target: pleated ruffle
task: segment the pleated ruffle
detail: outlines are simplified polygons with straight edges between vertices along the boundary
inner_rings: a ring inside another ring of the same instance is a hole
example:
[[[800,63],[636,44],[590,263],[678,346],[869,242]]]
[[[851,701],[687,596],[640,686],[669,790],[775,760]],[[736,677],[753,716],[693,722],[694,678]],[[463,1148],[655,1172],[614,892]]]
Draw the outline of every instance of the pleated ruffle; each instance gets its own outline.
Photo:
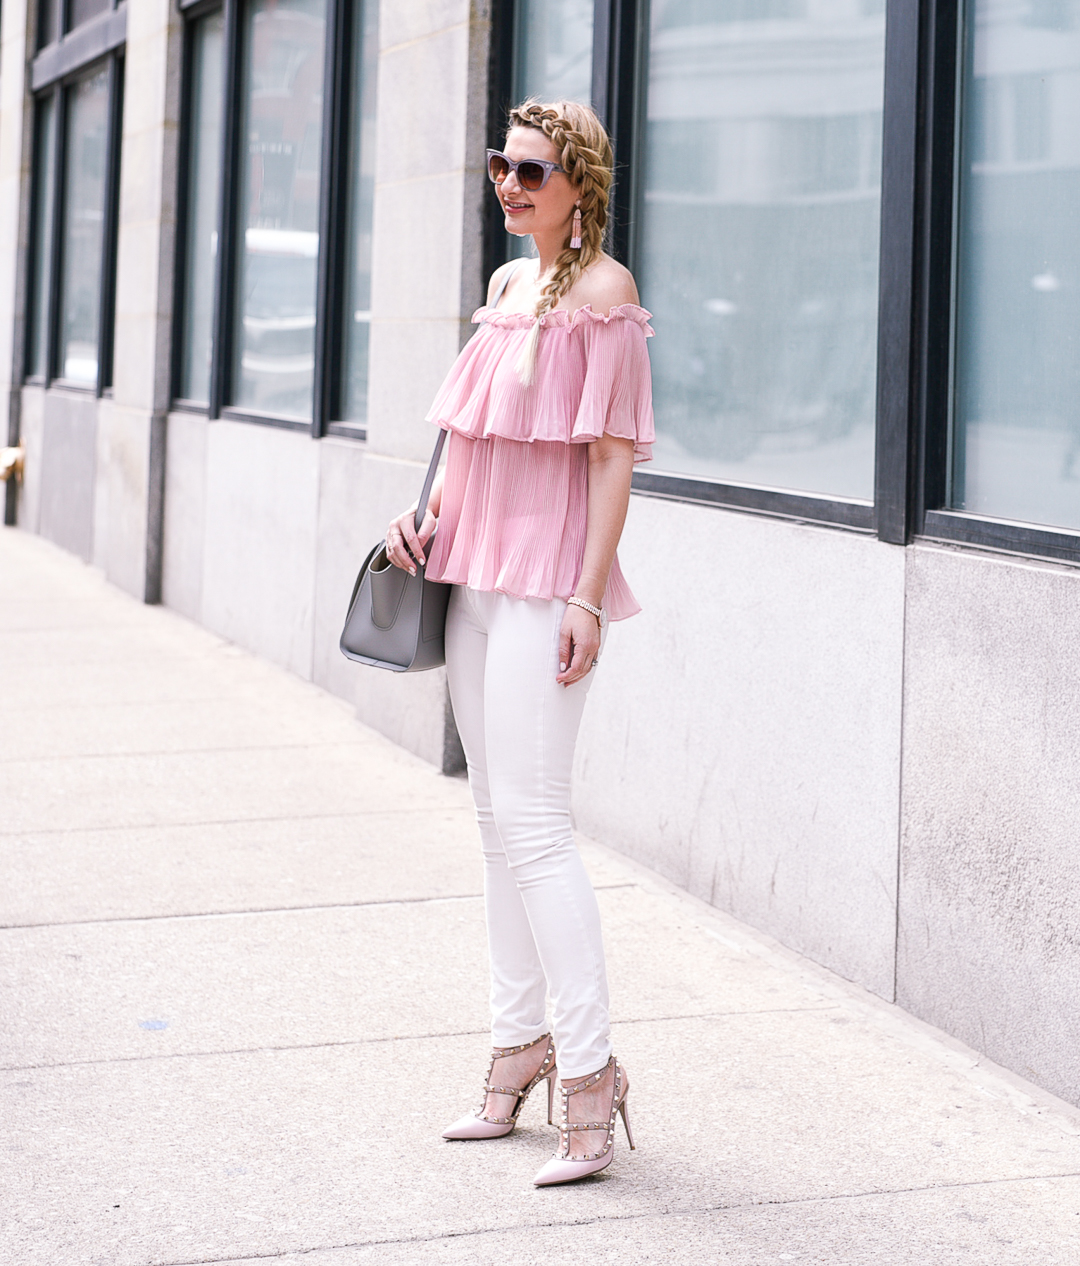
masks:
[[[593,312],[587,304],[572,314],[559,308],[539,319],[541,327],[534,384],[524,387],[515,366],[537,317],[524,313],[505,313],[481,307],[472,319],[481,327],[462,352],[439,391],[427,419],[471,439],[495,437],[523,442],[590,443],[606,433],[634,441],[636,463],[649,460],[654,436],[650,369],[645,340],[653,334],[646,309],[627,303],[613,308],[607,316]]]
[[[556,441],[523,442],[494,436],[476,440],[452,430],[449,440],[438,529],[428,548],[428,578],[524,598],[569,598],[576,590],[583,560],[587,521],[588,455],[585,446]],[[612,620],[627,618],[640,610],[615,558],[604,603]]]

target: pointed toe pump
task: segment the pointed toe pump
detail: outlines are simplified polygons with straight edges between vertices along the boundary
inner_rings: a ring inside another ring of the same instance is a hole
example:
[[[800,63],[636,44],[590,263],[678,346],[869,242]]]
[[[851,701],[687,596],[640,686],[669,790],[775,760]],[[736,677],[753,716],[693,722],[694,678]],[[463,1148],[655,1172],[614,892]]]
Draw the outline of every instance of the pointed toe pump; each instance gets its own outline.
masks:
[[[476,1113],[465,1116],[444,1131],[442,1137],[448,1140],[492,1139],[509,1135],[515,1128],[520,1111],[532,1090],[542,1081],[547,1081],[548,1111],[548,1123],[552,1124],[553,1093],[557,1074],[554,1045],[550,1034],[546,1034],[534,1042],[510,1048],[497,1048],[493,1051],[484,1087],[484,1097]],[[499,1086],[491,1084],[495,1061],[501,1058],[519,1053],[541,1044],[547,1043],[545,1056],[535,1076],[522,1088]],[[490,1117],[484,1115],[488,1094],[500,1094],[515,1097],[514,1108],[508,1117]]]
[[[621,1114],[630,1149],[635,1150],[628,1114],[627,1101],[629,1086],[625,1071],[612,1056],[603,1069],[575,1086],[561,1089],[562,1099],[562,1117],[559,1125],[560,1135],[560,1152],[544,1165],[534,1179],[535,1186],[551,1186],[575,1181],[601,1171],[610,1165],[613,1156],[616,1116]],[[614,1069],[612,1098],[609,1119],[603,1122],[571,1122],[568,1117],[571,1096],[600,1082],[612,1065]],[[603,1146],[598,1152],[579,1157],[570,1157],[570,1144],[572,1132],[586,1130],[603,1131],[605,1135]]]

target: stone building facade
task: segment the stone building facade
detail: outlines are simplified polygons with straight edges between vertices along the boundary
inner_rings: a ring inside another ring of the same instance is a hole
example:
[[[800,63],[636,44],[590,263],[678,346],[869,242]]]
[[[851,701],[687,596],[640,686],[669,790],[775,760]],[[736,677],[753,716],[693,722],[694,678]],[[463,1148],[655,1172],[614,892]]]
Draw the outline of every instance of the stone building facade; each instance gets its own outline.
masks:
[[[348,664],[336,644],[356,565],[392,515],[414,498],[433,436],[423,414],[465,338],[489,271],[512,248],[491,216],[484,154],[510,98],[530,91],[592,99],[615,133],[618,163],[612,249],[632,264],[653,317],[658,439],[655,463],[637,476],[621,559],[644,613],[613,629],[586,713],[574,800],[578,828],[1079,1104],[1080,854],[1076,821],[1080,792],[1080,255],[1073,226],[1080,185],[1080,4],[1075,0],[753,0],[196,0],[8,0],[0,22],[0,358],[10,443],[25,446],[25,479],[7,487],[6,522],[56,541],[140,599],[165,605],[354,703],[361,719],[449,772],[461,763],[442,672],[397,676]]]

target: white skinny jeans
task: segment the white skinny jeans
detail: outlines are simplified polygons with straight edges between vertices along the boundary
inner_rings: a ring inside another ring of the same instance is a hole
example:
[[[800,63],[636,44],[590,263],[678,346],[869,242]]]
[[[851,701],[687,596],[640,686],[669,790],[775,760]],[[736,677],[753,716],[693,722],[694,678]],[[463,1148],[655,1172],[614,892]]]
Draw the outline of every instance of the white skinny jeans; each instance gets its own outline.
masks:
[[[531,1042],[546,1032],[545,999],[550,992],[559,1073],[565,1079],[585,1076],[602,1068],[611,1054],[605,963],[596,897],[573,840],[570,819],[570,781],[576,737],[592,673],[568,688],[556,683],[559,634],[567,603],[562,600],[523,599],[454,586],[445,627],[447,672],[455,718],[464,748],[482,841],[491,978],[492,1044],[501,1048]]]

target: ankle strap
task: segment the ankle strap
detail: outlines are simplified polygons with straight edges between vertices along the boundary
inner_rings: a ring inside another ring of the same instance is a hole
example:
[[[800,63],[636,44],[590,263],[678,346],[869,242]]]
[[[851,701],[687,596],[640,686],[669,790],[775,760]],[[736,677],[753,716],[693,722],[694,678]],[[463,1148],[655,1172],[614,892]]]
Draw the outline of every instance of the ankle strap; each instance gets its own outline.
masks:
[[[492,1048],[493,1055],[493,1059],[504,1058],[522,1052],[538,1045],[542,1042],[546,1041],[551,1042],[551,1034],[545,1034],[529,1043],[507,1048]]]
[[[561,1086],[561,1093],[567,1097],[598,1084],[615,1062],[615,1057],[611,1056],[603,1068],[596,1073],[591,1075],[577,1085],[571,1087]]]

